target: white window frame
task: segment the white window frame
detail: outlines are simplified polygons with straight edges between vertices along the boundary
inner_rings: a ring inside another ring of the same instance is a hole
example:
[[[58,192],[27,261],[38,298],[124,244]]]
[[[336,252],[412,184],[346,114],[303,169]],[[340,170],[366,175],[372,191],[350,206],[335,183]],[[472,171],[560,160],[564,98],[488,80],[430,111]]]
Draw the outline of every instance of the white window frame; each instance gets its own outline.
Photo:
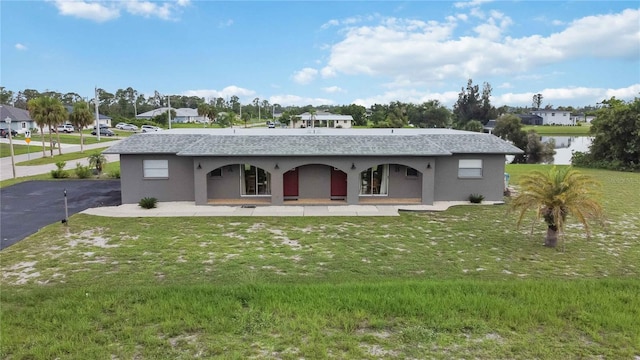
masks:
[[[460,159],[458,166],[458,178],[483,178],[483,159]]]
[[[143,160],[143,177],[146,179],[169,179],[169,173],[168,160]]]

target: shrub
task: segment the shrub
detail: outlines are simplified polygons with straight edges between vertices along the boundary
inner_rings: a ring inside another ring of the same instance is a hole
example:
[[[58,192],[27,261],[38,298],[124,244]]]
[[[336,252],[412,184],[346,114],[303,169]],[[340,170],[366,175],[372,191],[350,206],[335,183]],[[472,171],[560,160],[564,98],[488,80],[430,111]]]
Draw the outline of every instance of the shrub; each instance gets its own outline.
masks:
[[[78,178],[83,179],[88,178],[92,175],[92,171],[91,170],[88,166],[84,166],[78,162],[79,163],[76,163],[75,173]]]
[[[484,200],[484,196],[480,194],[471,194],[469,197],[469,201],[472,203],[480,203]]]
[[[109,177],[112,178],[116,179],[120,179],[120,169],[115,169],[111,171],[108,174]]]
[[[64,178],[68,178],[69,174],[64,170],[65,165],[66,167],[66,162],[62,161],[60,161],[55,163],[57,169],[51,171],[51,175],[52,177],[57,179]]]
[[[157,199],[153,197],[143,197],[139,202],[139,206],[143,208],[148,209],[156,208],[157,204]]]

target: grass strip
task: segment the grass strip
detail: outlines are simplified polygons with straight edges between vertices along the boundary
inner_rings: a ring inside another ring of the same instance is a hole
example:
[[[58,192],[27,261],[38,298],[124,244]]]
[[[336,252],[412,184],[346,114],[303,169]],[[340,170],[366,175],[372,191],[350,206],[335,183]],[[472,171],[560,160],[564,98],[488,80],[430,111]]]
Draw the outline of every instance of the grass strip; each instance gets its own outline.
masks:
[[[61,155],[55,155],[52,157],[43,157],[22,162],[15,164],[21,166],[28,166],[50,164],[54,164],[60,161],[69,162],[67,161],[88,158],[90,155],[100,153],[109,147],[104,147],[96,149],[86,150],[84,152],[78,152],[64,153]]]

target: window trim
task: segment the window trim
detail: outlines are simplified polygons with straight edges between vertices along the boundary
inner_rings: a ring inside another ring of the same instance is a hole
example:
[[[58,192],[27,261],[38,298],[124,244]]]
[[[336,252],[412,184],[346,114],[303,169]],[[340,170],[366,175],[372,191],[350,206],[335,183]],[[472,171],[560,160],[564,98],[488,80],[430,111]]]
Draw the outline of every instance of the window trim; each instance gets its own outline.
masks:
[[[155,180],[156,179],[169,179],[169,161],[166,159],[143,159],[143,178]],[[153,173],[148,173],[148,171],[156,171],[159,173],[156,175],[151,174]]]
[[[461,179],[479,179],[483,178],[484,163],[482,159],[458,159],[458,172],[457,176]],[[473,172],[479,170],[479,174],[473,174]]]

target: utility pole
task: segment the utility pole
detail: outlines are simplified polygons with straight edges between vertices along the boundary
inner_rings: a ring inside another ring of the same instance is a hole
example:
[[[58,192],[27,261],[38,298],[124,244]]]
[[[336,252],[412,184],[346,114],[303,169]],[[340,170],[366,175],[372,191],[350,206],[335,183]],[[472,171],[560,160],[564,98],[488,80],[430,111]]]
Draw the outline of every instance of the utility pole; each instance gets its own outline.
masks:
[[[170,96],[167,96],[168,102],[167,117],[168,115],[168,124],[170,130],[171,128],[171,112],[170,114],[171,109],[170,100]]]
[[[99,119],[98,96],[97,85],[95,88],[95,119],[96,127],[97,141],[100,142],[100,128]]]

